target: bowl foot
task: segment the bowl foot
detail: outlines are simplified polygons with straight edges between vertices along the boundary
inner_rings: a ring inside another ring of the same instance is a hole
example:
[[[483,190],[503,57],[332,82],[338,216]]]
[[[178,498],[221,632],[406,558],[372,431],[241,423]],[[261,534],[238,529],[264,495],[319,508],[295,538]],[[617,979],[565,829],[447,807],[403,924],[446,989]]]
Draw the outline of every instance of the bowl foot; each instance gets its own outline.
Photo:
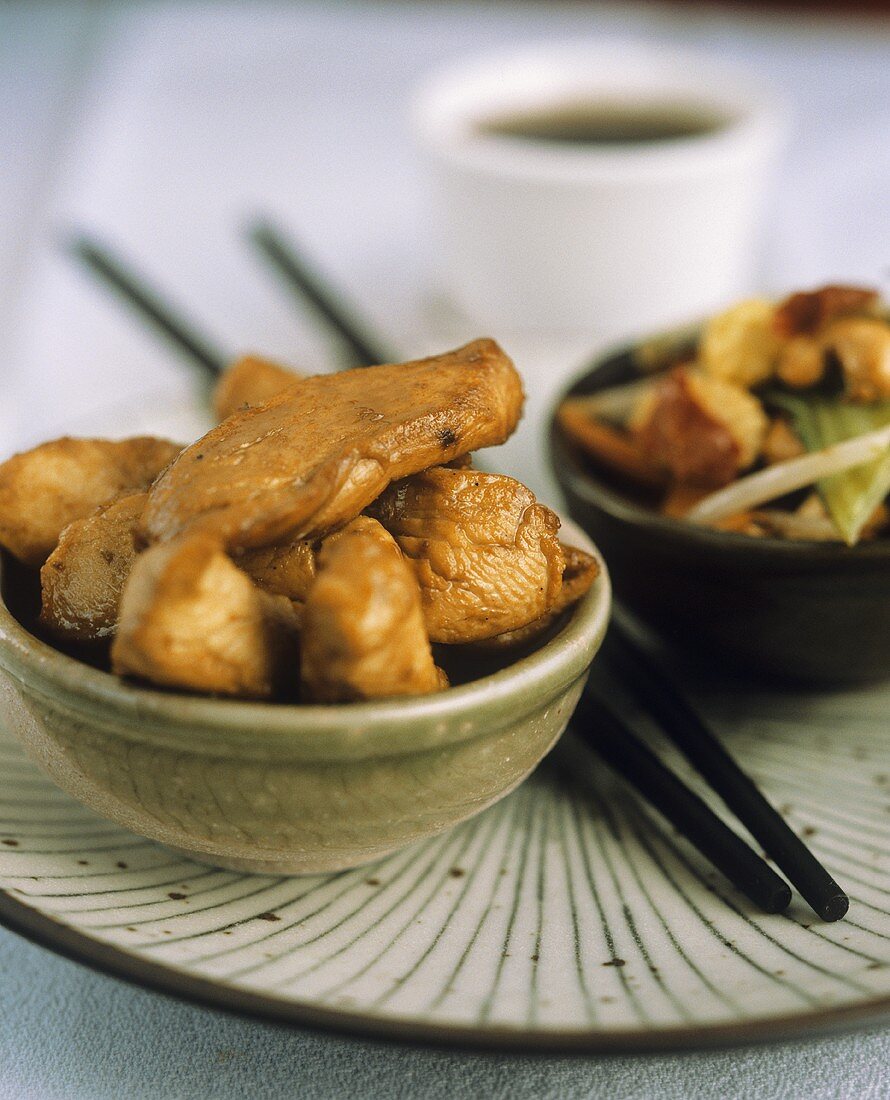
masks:
[[[316,854],[308,858],[290,857],[271,859],[220,855],[165,843],[166,848],[180,855],[200,863],[223,869],[251,873],[291,876],[324,874],[353,869],[373,863],[399,850],[400,846],[377,851],[371,854],[359,853],[352,855],[345,853],[332,853],[327,858]]]

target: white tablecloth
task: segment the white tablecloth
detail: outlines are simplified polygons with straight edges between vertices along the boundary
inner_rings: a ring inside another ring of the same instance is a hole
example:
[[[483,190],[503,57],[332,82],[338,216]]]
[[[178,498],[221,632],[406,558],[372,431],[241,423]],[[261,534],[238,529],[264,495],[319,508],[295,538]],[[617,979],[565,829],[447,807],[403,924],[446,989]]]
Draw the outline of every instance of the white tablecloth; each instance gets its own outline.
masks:
[[[229,350],[253,347],[318,370],[330,361],[330,346],[257,269],[236,236],[239,219],[261,207],[280,215],[398,348],[419,353],[477,333],[471,323],[451,315],[435,294],[422,176],[405,127],[405,99],[412,84],[431,64],[474,48],[536,38],[613,34],[689,44],[759,66],[789,99],[795,116],[792,136],[774,192],[761,267],[761,284],[773,288],[843,278],[888,284],[890,256],[890,32],[887,25],[748,18],[651,7],[373,3],[263,5],[20,3],[0,6],[0,453],[44,436],[59,426],[89,425],[110,396],[128,400],[182,384],[181,366],[60,256],[59,237],[76,224],[89,224],[137,256]],[[283,1030],[184,1005],[89,972],[0,930],[0,1097],[451,1097],[890,1097],[890,1031],[847,1035],[773,1048],[663,1057],[554,1059],[428,1051]],[[599,333],[557,347],[525,341],[516,356],[537,378],[527,422],[502,464],[543,489],[548,483],[539,445],[540,417],[555,387],[590,353]]]

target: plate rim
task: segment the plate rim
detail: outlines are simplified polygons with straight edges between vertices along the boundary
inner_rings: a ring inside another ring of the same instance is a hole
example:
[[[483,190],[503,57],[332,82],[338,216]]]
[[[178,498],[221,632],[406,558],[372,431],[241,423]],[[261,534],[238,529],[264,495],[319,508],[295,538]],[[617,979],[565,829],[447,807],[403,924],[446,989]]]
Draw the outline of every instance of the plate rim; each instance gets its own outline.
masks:
[[[873,1029],[890,1023],[890,994],[865,1002],[738,1023],[726,1023],[705,1027],[533,1030],[500,1026],[478,1029],[464,1025],[430,1024],[400,1016],[389,1017],[324,1008],[310,1002],[279,999],[193,975],[184,969],[145,959],[132,951],[96,939],[16,899],[5,889],[0,887],[0,926],[59,956],[132,985],[205,1008],[284,1027],[305,1029],[362,1039],[440,1049],[570,1055],[663,1053],[727,1048],[757,1044],[765,1045],[862,1029]]]

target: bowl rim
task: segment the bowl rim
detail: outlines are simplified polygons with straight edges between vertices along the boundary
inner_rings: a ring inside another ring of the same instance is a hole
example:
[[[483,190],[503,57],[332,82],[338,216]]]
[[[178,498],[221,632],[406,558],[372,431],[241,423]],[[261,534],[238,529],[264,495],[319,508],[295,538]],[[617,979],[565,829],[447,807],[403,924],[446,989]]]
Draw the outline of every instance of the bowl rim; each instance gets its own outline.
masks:
[[[558,410],[561,404],[583,386],[585,394],[596,391],[588,387],[594,374],[605,364],[631,352],[639,340],[608,347],[561,390],[552,406],[548,422],[549,457],[551,469],[561,487],[627,525],[633,526],[675,543],[755,563],[767,557],[781,556],[784,560],[802,565],[831,565],[837,568],[861,569],[864,562],[890,565],[890,538],[858,543],[852,546],[839,542],[825,542],[783,539],[770,536],[756,538],[737,532],[722,531],[662,515],[635,502],[632,497],[611,488],[583,464],[558,422]]]
[[[407,754],[457,743],[480,735],[480,719],[492,719],[484,728],[501,728],[505,723],[503,713],[507,702],[525,699],[524,710],[548,703],[585,674],[605,634],[611,610],[611,584],[604,560],[590,539],[570,521],[564,525],[573,540],[595,555],[601,570],[588,593],[575,605],[561,630],[538,649],[488,676],[435,694],[347,704],[307,704],[225,699],[193,694],[169,692],[126,681],[60,651],[33,635],[14,617],[0,596],[0,670],[19,683],[28,694],[41,696],[89,720],[113,722],[117,731],[141,743],[255,758],[265,754],[296,759],[327,761]]]

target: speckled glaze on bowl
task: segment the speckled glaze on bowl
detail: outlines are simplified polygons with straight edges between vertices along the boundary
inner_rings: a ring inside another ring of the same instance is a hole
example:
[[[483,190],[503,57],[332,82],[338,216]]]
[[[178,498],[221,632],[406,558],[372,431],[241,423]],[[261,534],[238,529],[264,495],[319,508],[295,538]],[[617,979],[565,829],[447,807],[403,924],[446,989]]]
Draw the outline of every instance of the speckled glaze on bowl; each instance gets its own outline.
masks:
[[[664,516],[602,475],[567,441],[554,418],[550,425],[550,460],[572,518],[595,540],[609,562],[616,598],[671,643],[693,650],[719,663],[723,672],[745,670],[786,680],[818,684],[868,683],[890,678],[890,538],[850,547],[842,544],[758,538],[700,527]],[[638,377],[629,347],[595,361],[560,398],[590,393]]]
[[[0,713],[34,759],[60,787],[103,816],[208,863],[241,870],[293,873],[331,871],[356,866],[446,829],[478,813],[516,787],[554,745],[568,722],[607,626],[610,607],[610,584],[604,568],[594,586],[569,616],[561,631],[530,655],[489,676],[436,695],[345,706],[315,706],[251,703],[165,693],[128,684],[55,650],[28,633],[0,600]],[[579,532],[574,542],[588,545]]]

